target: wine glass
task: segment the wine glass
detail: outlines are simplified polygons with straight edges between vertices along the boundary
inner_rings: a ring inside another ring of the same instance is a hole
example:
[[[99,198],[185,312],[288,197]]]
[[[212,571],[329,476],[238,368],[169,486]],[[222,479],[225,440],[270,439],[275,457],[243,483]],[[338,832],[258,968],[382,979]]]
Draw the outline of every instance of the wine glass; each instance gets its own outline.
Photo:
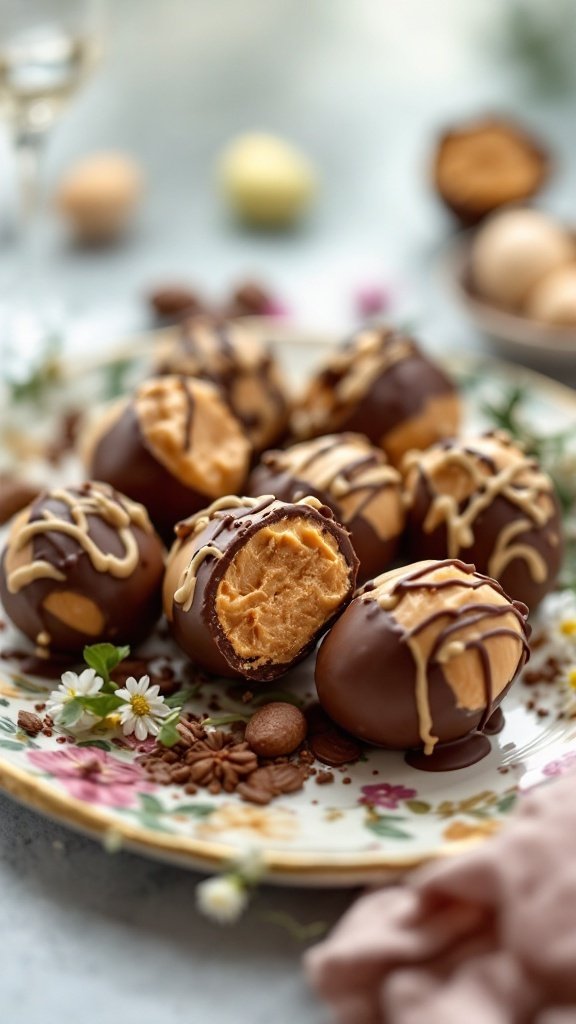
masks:
[[[18,379],[29,374],[38,361],[45,358],[63,325],[56,298],[46,283],[46,266],[39,251],[42,159],[46,142],[53,127],[98,60],[101,48],[102,0],[2,0],[0,23],[0,117],[5,120],[16,156],[21,197],[18,239],[20,248],[17,277],[0,301],[0,347],[2,372],[9,379]]]

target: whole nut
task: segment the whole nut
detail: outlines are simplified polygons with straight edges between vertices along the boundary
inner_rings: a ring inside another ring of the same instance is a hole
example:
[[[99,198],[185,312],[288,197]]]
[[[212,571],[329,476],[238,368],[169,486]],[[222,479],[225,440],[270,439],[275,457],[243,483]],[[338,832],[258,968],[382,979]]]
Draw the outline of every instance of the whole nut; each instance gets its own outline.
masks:
[[[273,758],[291,753],[305,740],[307,729],[306,720],[301,711],[292,704],[281,702],[272,702],[259,709],[251,718],[246,729],[245,738],[252,750],[257,754],[266,758]]]

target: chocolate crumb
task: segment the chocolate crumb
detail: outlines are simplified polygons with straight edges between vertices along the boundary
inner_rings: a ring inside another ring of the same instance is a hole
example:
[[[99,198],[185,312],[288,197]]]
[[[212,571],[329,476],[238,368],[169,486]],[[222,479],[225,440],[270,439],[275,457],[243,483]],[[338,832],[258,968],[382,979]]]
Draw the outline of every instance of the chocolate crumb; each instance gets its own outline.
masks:
[[[331,772],[325,770],[318,772],[315,778],[316,785],[326,785],[330,784],[334,782],[334,776]]]

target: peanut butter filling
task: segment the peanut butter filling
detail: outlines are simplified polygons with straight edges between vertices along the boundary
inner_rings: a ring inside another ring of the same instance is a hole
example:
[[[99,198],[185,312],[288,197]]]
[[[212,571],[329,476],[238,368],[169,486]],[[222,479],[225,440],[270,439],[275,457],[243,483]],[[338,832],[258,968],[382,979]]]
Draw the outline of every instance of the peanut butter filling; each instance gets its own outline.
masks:
[[[242,486],[248,467],[250,444],[238,422],[228,408],[216,387],[206,381],[168,376],[143,383],[136,393],[135,406],[141,431],[155,457],[170,473],[187,486],[209,496],[237,491]]]
[[[340,521],[348,525],[356,517],[366,520],[382,542],[398,536],[404,527],[404,511],[401,496],[401,477],[397,470],[387,463],[386,456],[362,435],[349,432],[344,434],[328,435],[294,445],[287,450],[267,453],[262,460],[273,470],[289,472],[295,479],[302,479],[305,485],[325,493],[337,504]]]
[[[84,595],[70,591],[54,591],[46,596],[43,603],[44,609],[64,624],[78,631],[95,637],[101,634],[105,625],[103,613],[96,603]]]
[[[449,138],[443,144],[438,171],[440,185],[450,201],[460,204],[470,204],[473,208],[488,209],[532,193],[542,180],[542,159],[527,142],[502,125],[495,125]]]
[[[236,655],[254,667],[272,662],[280,664],[291,662],[339,606],[346,596],[350,583],[350,569],[333,536],[323,531],[306,518],[292,517],[259,529],[236,554],[219,585],[216,598],[216,611],[222,628]]]
[[[458,431],[461,415],[459,398],[454,392],[431,396],[418,414],[400,423],[380,439],[380,443],[387,453],[392,463],[397,466],[401,461],[405,453],[413,449],[425,449],[440,438],[454,436]]]

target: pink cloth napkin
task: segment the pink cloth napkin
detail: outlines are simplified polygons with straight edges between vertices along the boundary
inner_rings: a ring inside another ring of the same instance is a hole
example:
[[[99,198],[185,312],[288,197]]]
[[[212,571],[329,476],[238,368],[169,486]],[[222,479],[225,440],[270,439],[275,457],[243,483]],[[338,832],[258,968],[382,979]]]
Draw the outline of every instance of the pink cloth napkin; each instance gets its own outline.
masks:
[[[366,893],[347,913],[327,939],[306,953],[305,970],[314,990],[329,1003],[339,1024],[550,1024],[576,1024],[576,775],[570,774],[525,796],[506,829],[469,853],[430,864],[411,875],[404,885]]]

